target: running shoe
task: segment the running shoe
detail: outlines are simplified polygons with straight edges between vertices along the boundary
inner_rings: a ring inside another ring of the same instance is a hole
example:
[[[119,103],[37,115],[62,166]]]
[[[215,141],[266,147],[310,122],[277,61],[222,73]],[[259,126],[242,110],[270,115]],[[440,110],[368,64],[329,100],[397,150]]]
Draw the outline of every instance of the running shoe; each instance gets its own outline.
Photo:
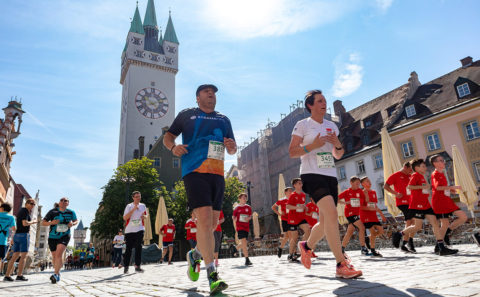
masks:
[[[142,273],[145,271],[141,268],[136,266],[135,268],[135,272]]]
[[[416,249],[412,246],[408,246],[410,247],[407,247],[410,253],[415,254],[417,253]]]
[[[197,281],[199,277],[200,271],[200,266],[201,260],[194,260],[193,255],[193,250],[189,250],[191,251],[187,252],[186,256],[188,263],[187,275],[191,281]]]
[[[446,247],[442,248],[444,249],[441,248],[438,254],[438,255],[442,256],[451,255],[458,253],[458,250],[456,249],[450,249]]]
[[[219,279],[218,274],[216,271],[212,272],[208,277],[208,278],[210,286],[210,294],[213,295],[219,293],[228,288],[228,285],[223,280]]]
[[[372,255],[366,247],[362,247],[361,250],[361,254],[367,256],[368,256]]]
[[[53,274],[50,276],[50,280],[52,284],[55,284],[57,281],[56,274]]]
[[[301,254],[301,262],[305,268],[309,269],[311,268],[311,264],[312,250],[307,250],[306,247],[306,241],[299,241],[297,245],[299,250]]]
[[[27,277],[26,279],[22,274],[21,276],[17,276],[16,279],[18,281],[28,281]]]
[[[402,238],[402,234],[399,232],[395,232],[394,234],[393,232],[392,239],[392,243],[395,248],[399,248],[400,246],[400,242]]]
[[[278,258],[281,258],[282,254],[282,249],[280,248],[278,248],[278,250],[277,254]]]
[[[128,273],[129,267],[127,266],[124,267],[124,272],[122,273],[127,274]]]
[[[15,280],[9,276],[5,276],[3,280],[4,281],[12,282]]]
[[[362,276],[362,271],[360,270],[355,270],[354,266],[345,262],[344,260],[340,265],[337,265],[336,272],[336,277],[348,279],[357,277]]]
[[[372,251],[371,254],[372,252],[372,256],[377,257],[383,257],[383,255],[376,251]]]
[[[246,258],[245,262],[245,266],[252,266],[253,265],[251,261],[250,262],[249,258]]]
[[[472,234],[472,238],[473,238],[475,243],[480,247],[480,233],[477,232],[477,233]]]
[[[410,250],[404,245],[403,244],[400,248],[400,250],[406,253],[410,253]]]
[[[312,251],[312,256],[313,258],[317,258],[317,257],[313,250]]]

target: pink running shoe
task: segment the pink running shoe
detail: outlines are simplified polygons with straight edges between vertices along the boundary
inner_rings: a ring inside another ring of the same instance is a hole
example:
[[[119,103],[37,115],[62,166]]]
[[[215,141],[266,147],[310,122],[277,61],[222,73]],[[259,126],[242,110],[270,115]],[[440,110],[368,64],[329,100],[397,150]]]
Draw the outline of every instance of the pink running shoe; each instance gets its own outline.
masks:
[[[305,246],[306,245],[306,241],[301,241],[299,242],[298,243],[298,248],[301,253],[301,262],[304,266],[305,268],[309,269],[311,268],[311,264],[312,250],[307,250]]]
[[[349,264],[345,261],[341,263],[340,266],[337,266],[336,271],[336,277],[341,278],[349,279],[351,278],[355,278],[363,275],[361,270],[354,270],[356,269],[352,266],[354,265]]]

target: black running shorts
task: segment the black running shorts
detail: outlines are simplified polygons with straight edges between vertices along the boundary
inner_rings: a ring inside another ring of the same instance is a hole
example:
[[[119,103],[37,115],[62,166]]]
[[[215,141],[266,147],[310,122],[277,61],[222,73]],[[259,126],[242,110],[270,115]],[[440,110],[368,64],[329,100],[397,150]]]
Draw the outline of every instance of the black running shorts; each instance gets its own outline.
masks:
[[[288,221],[282,220],[282,228],[283,232],[287,232],[289,230],[289,226]]]
[[[244,230],[240,230],[236,233],[238,233],[238,239],[244,239],[242,238],[248,239],[248,232]]]
[[[381,226],[383,225],[379,222],[366,222],[364,223],[363,223],[366,229],[369,229],[376,225]]]
[[[410,209],[411,215],[412,213],[412,218],[421,219],[425,219],[425,216],[428,215],[434,215],[435,217],[435,214],[432,208],[431,208],[424,210]]]
[[[451,213],[437,214],[436,213],[436,218],[439,219],[447,219],[454,216],[453,212],[449,212]]]
[[[62,244],[66,246],[68,246],[68,244],[70,240],[70,235],[67,235],[57,239],[49,238],[48,241],[49,248],[51,252],[52,252],[56,251],[57,247],[58,244]]]
[[[336,177],[322,175],[320,174],[302,174],[301,178],[303,185],[302,189],[306,193],[313,199],[315,203],[316,203],[324,197],[329,195],[333,197],[336,206],[337,205],[338,197],[338,182]]]
[[[347,217],[347,219],[349,223],[349,224],[353,224],[357,221],[361,219],[360,218],[358,215],[353,215],[355,216],[351,216]]]
[[[225,184],[224,177],[219,175],[215,174],[192,172],[183,177],[185,187],[188,200],[188,205],[190,210],[205,206],[211,206],[213,210],[221,211],[221,209],[224,196]]]
[[[404,216],[405,221],[412,219],[412,214],[410,210],[408,205],[398,205],[397,208],[399,208],[402,212]]]

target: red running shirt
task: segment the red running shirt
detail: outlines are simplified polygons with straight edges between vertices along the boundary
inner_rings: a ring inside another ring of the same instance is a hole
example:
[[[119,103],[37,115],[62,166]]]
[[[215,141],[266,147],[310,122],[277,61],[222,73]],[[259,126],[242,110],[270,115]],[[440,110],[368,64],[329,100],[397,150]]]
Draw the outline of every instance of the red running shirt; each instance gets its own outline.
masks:
[[[197,232],[196,228],[196,224],[192,219],[188,219],[185,225],[185,227],[191,227],[191,229],[187,229],[187,232],[186,239],[189,240],[191,239],[196,240],[196,232]]]
[[[403,205],[408,205],[410,201],[410,195],[407,195],[407,187],[410,179],[410,175],[405,174],[400,171],[398,171],[393,174],[387,179],[386,184],[391,185],[393,185],[395,191],[404,195],[400,198],[396,197],[396,206]]]
[[[163,238],[163,241],[166,242],[173,242],[174,238],[175,229],[175,225],[173,223],[170,227],[168,224],[161,226],[161,231],[166,234]]]
[[[376,211],[364,210],[360,209],[360,218],[363,223],[370,222],[379,222]],[[361,206],[376,207],[378,200],[376,192],[373,190],[369,190],[368,193],[369,198],[367,203],[367,200],[365,196],[364,197],[361,201]]]
[[[359,189],[353,190],[350,188],[340,193],[339,198],[340,199],[344,199],[347,204],[345,206],[345,210],[344,212],[346,217],[355,216],[355,215],[359,216],[360,205],[361,199],[365,199],[365,197],[362,189]],[[346,202],[350,202],[349,204]]]
[[[305,219],[305,211],[302,209],[297,208],[299,207],[301,205],[305,205],[306,199],[306,195],[303,193],[297,194],[299,193],[293,192],[288,199],[288,205],[295,206],[296,208],[297,209],[290,209],[288,213],[288,224],[293,225],[298,225],[301,221]]]
[[[436,190],[437,187],[442,186],[448,186],[448,183],[444,173],[435,170],[431,176],[432,194],[432,208],[436,214],[443,214],[450,213],[459,209],[459,208],[453,201],[450,196],[450,190]]]
[[[286,207],[286,206],[288,203],[288,197],[287,199],[286,197],[279,200],[275,203],[275,205],[280,206],[281,212],[281,220],[284,221],[288,221],[288,213]]]
[[[246,204],[244,205],[239,205],[234,209],[233,214],[233,216],[235,219],[237,233],[239,231],[245,231],[249,232],[250,225],[248,220],[246,219],[253,214],[250,206]]]
[[[431,208],[431,206],[428,200],[429,195],[429,191],[427,190],[417,189],[419,190],[411,190],[411,198],[409,206],[409,209],[424,210]],[[427,183],[423,175],[419,173],[415,172],[411,175],[411,178],[409,182],[409,185],[416,186],[422,185],[426,185]]]
[[[307,208],[307,212],[311,212],[311,216],[309,216],[305,215],[305,218],[310,226],[311,227],[313,227],[318,221],[318,214],[319,210],[318,206],[314,203],[313,202],[309,202],[306,206]]]
[[[218,227],[214,230],[216,231],[222,232],[220,231],[222,231],[221,224],[220,222],[217,226]],[[220,213],[219,217],[219,221],[224,218],[223,210],[221,210]]]

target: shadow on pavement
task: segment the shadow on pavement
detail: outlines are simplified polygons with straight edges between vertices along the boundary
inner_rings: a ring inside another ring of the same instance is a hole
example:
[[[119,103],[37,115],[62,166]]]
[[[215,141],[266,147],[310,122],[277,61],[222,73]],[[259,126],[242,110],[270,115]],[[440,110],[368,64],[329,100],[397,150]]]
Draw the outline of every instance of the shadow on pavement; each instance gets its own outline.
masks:
[[[111,277],[100,279],[93,281],[87,283],[100,283],[106,281],[110,281],[119,279],[124,278],[122,277],[129,275],[127,274],[118,274],[120,275],[116,275]]]

